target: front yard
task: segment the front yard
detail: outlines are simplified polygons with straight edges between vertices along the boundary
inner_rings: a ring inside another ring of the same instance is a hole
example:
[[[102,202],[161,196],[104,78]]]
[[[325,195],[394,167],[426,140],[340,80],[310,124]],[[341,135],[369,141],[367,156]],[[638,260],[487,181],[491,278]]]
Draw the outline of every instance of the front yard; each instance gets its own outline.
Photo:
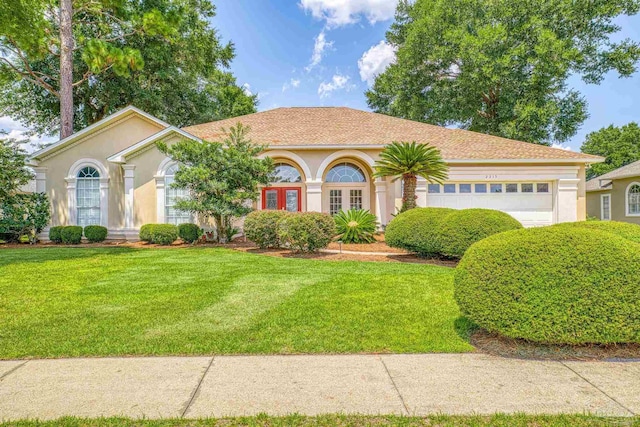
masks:
[[[0,359],[41,357],[143,355],[249,354],[412,352],[466,352],[474,350],[465,338],[470,325],[461,318],[453,297],[452,268],[421,264],[327,261],[276,258],[215,248],[194,247],[169,249],[95,248],[0,249]]]

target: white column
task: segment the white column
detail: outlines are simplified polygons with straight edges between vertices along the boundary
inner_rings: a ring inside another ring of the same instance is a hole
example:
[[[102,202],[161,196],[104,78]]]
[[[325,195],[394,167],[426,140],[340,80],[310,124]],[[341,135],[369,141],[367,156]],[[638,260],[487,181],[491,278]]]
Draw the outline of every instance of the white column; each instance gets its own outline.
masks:
[[[427,182],[425,178],[417,177],[416,194],[416,207],[427,207]]]
[[[36,167],[34,168],[33,168],[35,172],[36,193],[45,193],[46,191],[46,174],[47,168],[45,167]]]
[[[124,223],[125,229],[135,229],[134,218],[134,187],[135,169],[135,165],[122,165],[124,173],[124,197],[125,219]]]
[[[161,224],[165,222],[165,180],[164,176],[157,175],[155,176],[156,184],[156,194],[157,214],[156,223]]]
[[[375,187],[375,214],[380,227],[386,226],[387,214],[387,208],[386,204],[387,200],[386,194],[387,190],[387,182],[382,178],[377,178],[374,183]]]
[[[578,199],[578,186],[580,182],[580,179],[558,179],[556,185],[556,195],[555,199],[556,221],[557,223],[568,222],[573,222],[577,221]]]
[[[307,180],[306,183],[307,200],[306,209],[309,212],[322,212],[322,181],[318,180]]]
[[[69,177],[65,179],[67,183],[68,212],[67,225],[77,225],[77,213],[76,190],[76,177]]]
[[[101,221],[101,226],[108,228],[109,227],[108,222],[108,214],[109,210],[108,206],[109,202],[109,178],[105,177],[100,177],[100,199]]]

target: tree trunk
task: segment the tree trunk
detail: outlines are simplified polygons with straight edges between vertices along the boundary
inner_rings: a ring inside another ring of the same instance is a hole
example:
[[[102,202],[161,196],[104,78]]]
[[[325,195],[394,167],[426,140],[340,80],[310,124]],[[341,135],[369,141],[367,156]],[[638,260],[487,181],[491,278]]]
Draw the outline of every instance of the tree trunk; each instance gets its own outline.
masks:
[[[62,139],[70,136],[73,132],[74,111],[73,100],[73,53],[74,45],[72,23],[72,19],[73,11],[72,0],[60,0],[60,38],[61,42],[60,59],[60,117],[61,121],[60,138]]]
[[[416,175],[412,174],[404,174],[403,177],[404,188],[403,191],[403,205],[402,210],[405,211],[416,207],[416,193],[417,179]]]
[[[216,235],[215,239],[216,243],[221,243],[221,239],[223,232],[224,223],[224,219],[222,215],[214,214],[216,215],[213,215],[214,220],[216,229]]]

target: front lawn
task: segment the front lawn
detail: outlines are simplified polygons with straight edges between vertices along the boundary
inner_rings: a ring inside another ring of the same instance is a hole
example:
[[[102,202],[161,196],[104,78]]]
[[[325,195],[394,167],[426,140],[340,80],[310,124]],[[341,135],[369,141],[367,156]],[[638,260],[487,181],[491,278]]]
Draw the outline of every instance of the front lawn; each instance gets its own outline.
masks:
[[[221,249],[197,247],[170,249],[92,248],[45,248],[0,250],[0,359],[69,356],[239,354],[411,352],[465,352],[473,349],[465,338],[469,325],[459,318],[459,311],[453,299],[452,269],[424,264],[345,262],[276,258]]]

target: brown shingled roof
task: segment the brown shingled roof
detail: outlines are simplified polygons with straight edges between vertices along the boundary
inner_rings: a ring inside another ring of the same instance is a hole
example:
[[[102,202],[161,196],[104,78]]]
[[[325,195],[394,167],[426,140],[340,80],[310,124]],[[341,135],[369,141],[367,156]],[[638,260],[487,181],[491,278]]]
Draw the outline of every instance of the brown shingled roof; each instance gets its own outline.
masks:
[[[296,107],[292,108],[280,108],[234,118],[188,127],[184,130],[202,139],[211,140],[219,140],[223,134],[221,127],[226,129],[240,122],[251,127],[250,137],[255,142],[268,145],[273,148],[292,146],[309,148],[313,147],[342,146],[381,146],[396,141],[415,141],[429,144],[438,147],[446,160],[548,160],[574,162],[601,162],[603,158],[595,156],[463,130],[446,128],[369,112],[343,107]]]
[[[640,161],[637,161],[590,180],[587,182],[586,187],[587,191],[596,191],[606,189],[608,189],[612,180],[633,177],[637,176],[640,177]]]

